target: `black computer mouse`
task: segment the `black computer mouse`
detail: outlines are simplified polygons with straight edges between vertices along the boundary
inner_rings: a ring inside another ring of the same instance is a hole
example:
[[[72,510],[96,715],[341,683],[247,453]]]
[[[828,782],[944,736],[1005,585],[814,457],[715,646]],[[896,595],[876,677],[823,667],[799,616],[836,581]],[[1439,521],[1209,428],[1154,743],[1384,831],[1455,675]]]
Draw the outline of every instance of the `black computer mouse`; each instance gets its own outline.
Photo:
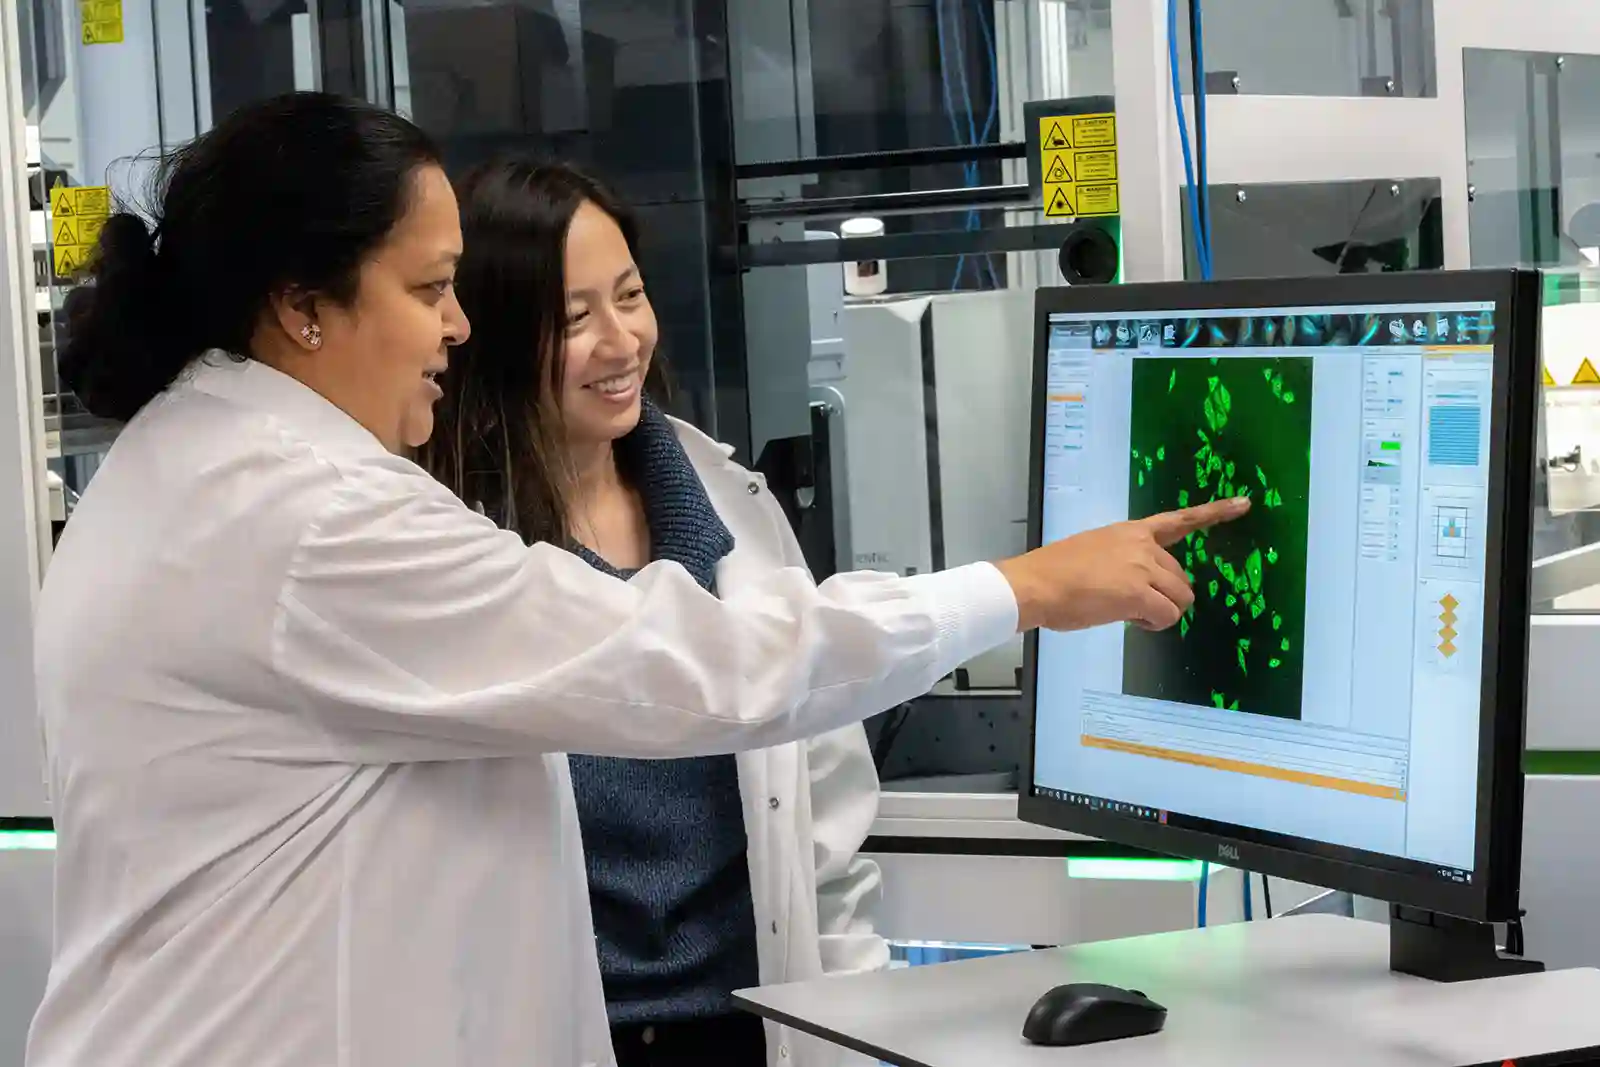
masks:
[[[1045,993],[1029,1011],[1022,1033],[1025,1040],[1035,1045],[1052,1046],[1081,1045],[1151,1034],[1163,1029],[1167,1013],[1164,1007],[1147,998],[1142,992],[1105,985],[1084,983],[1058,986]]]

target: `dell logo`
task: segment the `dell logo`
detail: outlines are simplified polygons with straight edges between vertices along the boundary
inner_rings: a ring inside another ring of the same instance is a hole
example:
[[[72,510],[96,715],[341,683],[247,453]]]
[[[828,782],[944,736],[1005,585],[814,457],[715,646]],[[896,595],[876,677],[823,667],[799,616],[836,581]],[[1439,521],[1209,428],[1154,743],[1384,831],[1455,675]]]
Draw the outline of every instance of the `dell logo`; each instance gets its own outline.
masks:
[[[1233,862],[1238,862],[1240,859],[1240,853],[1236,846],[1228,844],[1219,844],[1217,849],[1219,860]]]

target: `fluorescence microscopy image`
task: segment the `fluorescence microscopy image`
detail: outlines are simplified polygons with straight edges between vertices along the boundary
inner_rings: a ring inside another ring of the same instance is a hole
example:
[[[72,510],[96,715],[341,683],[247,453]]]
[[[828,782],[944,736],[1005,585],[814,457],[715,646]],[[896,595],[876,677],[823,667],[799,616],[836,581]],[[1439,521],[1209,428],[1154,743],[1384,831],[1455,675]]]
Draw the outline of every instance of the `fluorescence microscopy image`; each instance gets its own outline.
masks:
[[[1290,719],[1301,718],[1306,585],[1311,418],[1312,361],[1311,357],[1134,359],[1129,516],[1136,518],[1237,495],[1250,496],[1254,506],[1244,519],[1190,537],[1171,549],[1194,583],[1197,601],[1177,627],[1156,634],[1129,626],[1124,641],[1123,692],[1133,695]]]

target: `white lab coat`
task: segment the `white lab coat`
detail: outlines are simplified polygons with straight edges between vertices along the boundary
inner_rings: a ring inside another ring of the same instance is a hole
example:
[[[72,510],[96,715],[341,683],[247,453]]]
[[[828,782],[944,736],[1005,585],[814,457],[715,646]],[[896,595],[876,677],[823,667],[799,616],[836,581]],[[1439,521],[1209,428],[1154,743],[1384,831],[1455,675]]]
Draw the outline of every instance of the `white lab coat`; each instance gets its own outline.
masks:
[[[912,579],[851,573],[820,584],[753,551],[725,559],[714,598],[675,564],[655,564],[627,583],[603,575],[573,555],[502,532],[307,387],[262,365],[209,356],[125,428],[69,524],[44,584],[37,617],[36,676],[53,810],[58,823],[55,952],[48,988],[29,1035],[28,1067],[574,1067],[612,1064],[566,751],[663,758],[775,746],[822,734],[916,695],[963,661],[1012,637],[1017,606],[1005,579],[985,564]],[[812,881],[791,879],[788,924],[767,935],[787,942]]]
[[[756,920],[762,985],[802,981],[828,974],[858,973],[884,968],[890,959],[886,942],[874,931],[870,912],[882,893],[879,865],[858,854],[878,811],[879,782],[864,729],[857,723],[807,740],[737,755]],[[806,564],[788,520],[758,475],[730,461],[731,450],[675,419],[677,434],[716,511],[734,537],[735,548],[716,575],[719,592],[735,595],[746,576]],[[861,1067],[874,1061],[774,1024],[768,1024],[768,1067]]]

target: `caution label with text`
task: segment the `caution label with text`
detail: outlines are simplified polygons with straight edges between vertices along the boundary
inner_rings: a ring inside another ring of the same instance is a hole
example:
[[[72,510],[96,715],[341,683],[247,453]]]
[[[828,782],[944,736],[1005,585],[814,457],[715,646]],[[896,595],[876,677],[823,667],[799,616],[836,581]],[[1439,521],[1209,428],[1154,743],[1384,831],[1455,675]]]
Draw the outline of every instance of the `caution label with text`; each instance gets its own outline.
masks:
[[[111,212],[110,188],[102,186],[68,187],[57,185],[50,193],[52,252],[54,272],[58,277],[70,277],[85,268],[89,263],[103,227]]]
[[[1120,213],[1119,176],[1115,115],[1110,112],[1092,115],[1046,116],[1039,120],[1043,205],[1046,217],[1057,218],[1108,216]]]
[[[124,39],[122,0],[78,0],[81,19],[81,42],[86,45],[120,44]]]

